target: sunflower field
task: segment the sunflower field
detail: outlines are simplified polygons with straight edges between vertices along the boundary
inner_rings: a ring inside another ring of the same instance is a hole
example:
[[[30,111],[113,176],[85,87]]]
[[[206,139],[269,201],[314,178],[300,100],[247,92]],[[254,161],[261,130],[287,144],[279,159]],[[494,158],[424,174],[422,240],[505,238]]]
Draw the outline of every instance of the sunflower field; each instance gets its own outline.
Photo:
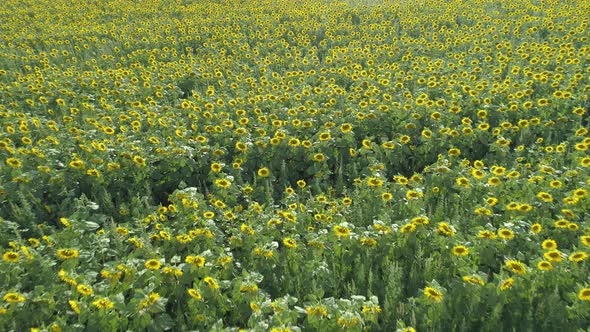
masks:
[[[149,0],[4,0],[0,5],[0,311],[0,331],[274,331],[590,331],[590,2],[583,0],[379,0],[241,0],[229,1]]]

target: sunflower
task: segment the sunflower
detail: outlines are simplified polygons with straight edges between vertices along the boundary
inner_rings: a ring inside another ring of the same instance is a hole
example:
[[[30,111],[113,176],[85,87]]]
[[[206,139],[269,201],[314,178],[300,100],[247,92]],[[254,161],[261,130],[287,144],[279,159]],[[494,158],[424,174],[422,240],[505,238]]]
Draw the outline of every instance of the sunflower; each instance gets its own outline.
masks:
[[[134,156],[133,159],[134,163],[140,167],[144,167],[146,164],[145,159],[143,157],[139,156]]]
[[[562,209],[561,211],[566,217],[571,218],[576,218],[576,216],[571,210],[567,209]]]
[[[268,177],[270,174],[270,172],[268,168],[264,167],[265,168],[260,168],[257,172],[258,176],[264,178]]]
[[[79,256],[79,251],[75,249],[58,249],[56,255],[57,253],[58,258],[62,259],[63,260],[71,259],[75,258]]]
[[[5,160],[6,165],[11,167],[14,168],[20,168],[22,165],[21,161],[19,159],[12,157],[9,158]]]
[[[501,176],[505,174],[506,170],[506,168],[502,166],[492,166],[492,173],[497,176]]]
[[[422,216],[417,216],[419,217],[414,217],[411,221],[412,224],[419,225],[425,225],[429,224],[430,220],[428,217]]]
[[[452,250],[453,255],[458,256],[465,256],[469,254],[469,249],[466,247],[462,245],[460,245],[453,247]]]
[[[534,208],[529,204],[519,204],[517,208],[518,211],[525,212],[529,212]]]
[[[578,296],[579,299],[585,301],[590,301],[590,288],[584,288],[579,291]]]
[[[325,307],[318,305],[314,305],[316,306],[310,306],[305,308],[306,312],[308,316],[313,316],[324,317],[324,318],[328,316],[328,313]]]
[[[554,226],[557,228],[567,228],[570,222],[564,219],[561,219],[554,222]]]
[[[461,177],[456,179],[456,184],[461,187],[468,188],[470,187],[470,184],[468,179],[464,177]]]
[[[81,169],[85,167],[85,165],[83,161],[81,160],[74,160],[69,163],[69,166],[75,169]]]
[[[337,225],[335,226],[334,226],[333,230],[335,234],[338,238],[348,238],[350,235],[352,231],[348,228],[343,226]]]
[[[543,228],[541,227],[543,226],[537,223],[536,223],[531,226],[531,232],[534,232],[532,233],[537,234],[541,232]]]
[[[513,231],[509,229],[503,228],[498,231],[498,235],[502,238],[506,240],[512,240],[514,237],[514,233]]]
[[[393,179],[397,184],[403,185],[407,185],[409,182],[409,181],[405,176],[397,175],[398,176],[394,176]]]
[[[202,300],[202,296],[200,292],[192,288],[189,288],[187,292],[192,298],[198,301]]]
[[[485,173],[482,170],[475,168],[470,171],[472,172],[470,172],[473,177],[477,179],[481,179],[485,177]]]
[[[440,222],[438,225],[438,230],[437,228],[438,233],[444,234],[444,235],[448,236],[452,236],[456,233],[455,232],[452,227],[448,224],[444,222]]]
[[[186,263],[194,265],[198,267],[204,267],[204,266],[206,262],[206,258],[201,256],[196,256],[190,255],[186,257],[185,260]]]
[[[101,298],[92,302],[92,303],[96,308],[101,309],[109,309],[113,308],[114,304],[113,302],[106,298]]]
[[[219,188],[223,188],[226,189],[230,187],[231,186],[231,182],[229,180],[225,179],[218,179],[216,180],[215,181],[215,186]]]
[[[10,263],[16,263],[19,261],[20,257],[19,253],[12,251],[6,251],[2,256],[3,261]]]
[[[361,237],[363,238],[360,238],[360,242],[363,246],[368,247],[372,247],[376,246],[377,242],[375,239],[365,237]]]
[[[89,286],[82,284],[78,284],[76,288],[77,292],[85,296],[89,296],[93,294],[93,289]]]
[[[484,239],[496,239],[497,236],[495,232],[488,230],[483,230],[478,233],[478,237]]]
[[[411,200],[421,198],[423,197],[423,193],[419,191],[412,190],[408,190],[406,193],[406,199]]]
[[[409,223],[404,225],[400,228],[400,232],[403,233],[411,233],[415,231],[416,229],[416,225],[412,223]]]
[[[88,176],[95,177],[100,177],[101,175],[101,174],[98,170],[94,169],[89,169],[91,170],[87,170],[86,173]]]
[[[588,254],[584,252],[575,252],[571,254],[570,253],[569,259],[570,261],[577,262],[581,262],[587,259],[588,258]]]
[[[486,284],[485,283],[482,279],[478,277],[469,276],[466,276],[462,277],[463,281],[469,283],[482,286]]]
[[[326,158],[324,154],[322,153],[317,153],[313,155],[313,161],[316,162],[323,162]]]
[[[210,277],[206,277],[202,280],[209,286],[209,288],[213,289],[217,289],[219,288],[219,284],[218,283],[214,278]]]
[[[399,331],[402,332],[416,332],[416,330],[412,327],[409,327],[405,328]]]
[[[328,132],[323,132],[319,134],[319,140],[322,141],[327,141],[331,139],[331,134]]]
[[[120,164],[112,162],[109,162],[107,165],[108,170],[112,171],[117,170],[121,168]]]
[[[155,259],[149,259],[144,264],[147,269],[152,270],[158,270],[161,266],[161,264],[159,260]]]
[[[502,180],[497,177],[490,177],[487,182],[489,185],[493,186],[497,186],[501,184],[502,182]]]
[[[588,195],[588,191],[585,189],[577,189],[573,191],[573,196],[577,198],[583,198],[587,196]]]
[[[161,298],[161,296],[157,293],[153,292],[151,293],[150,293],[148,297],[141,301],[138,306],[138,310],[139,308],[140,310],[148,306],[153,304]]]
[[[69,300],[68,303],[73,311],[77,314],[80,314],[80,309],[77,301]]]
[[[540,270],[544,271],[548,271],[552,269],[553,268],[553,264],[552,266],[551,262],[543,260],[544,261],[541,261],[537,264],[537,268]]]
[[[510,203],[506,205],[506,210],[513,211],[518,210],[519,206],[519,204],[515,202],[510,202]]]
[[[478,215],[489,216],[493,214],[493,211],[489,209],[483,207],[479,207],[474,209],[474,213]]]
[[[584,115],[586,112],[586,110],[582,107],[578,107],[576,108],[571,112],[574,114],[580,116]]]
[[[511,288],[514,283],[514,278],[507,278],[501,282],[499,286],[500,290],[504,291],[510,288]]]
[[[392,194],[388,192],[385,192],[381,194],[381,198],[384,202],[391,201],[389,200],[393,199],[393,195]]]
[[[367,177],[367,185],[370,187],[380,187],[383,185],[383,181],[377,178],[373,177],[369,177],[368,179]]]
[[[442,301],[443,300],[443,296],[442,292],[435,288],[431,287],[426,287],[424,290],[424,295],[429,299],[437,303]]]
[[[548,261],[555,262],[560,262],[563,260],[563,256],[561,252],[558,250],[554,249],[544,253],[543,255]]]
[[[367,139],[363,139],[361,143],[364,148],[367,149],[371,150],[373,148],[372,145],[371,141]]]
[[[514,260],[507,260],[505,264],[507,268],[508,268],[513,272],[517,274],[524,275],[527,271],[527,269],[525,265],[521,262]]]
[[[290,238],[285,238],[283,241],[283,243],[286,247],[291,248],[295,248],[297,247],[297,243],[294,239]]]
[[[348,133],[352,131],[353,127],[353,125],[349,123],[343,123],[340,127],[340,131],[343,133]]]
[[[456,148],[452,148],[448,150],[448,155],[454,157],[459,156],[461,153],[460,149]]]
[[[14,292],[8,292],[3,296],[3,300],[6,302],[11,303],[18,303],[23,302],[27,299],[24,296],[18,293]]]
[[[557,245],[556,241],[555,241],[551,239],[548,239],[542,242],[542,248],[548,250],[552,250],[557,249]]]

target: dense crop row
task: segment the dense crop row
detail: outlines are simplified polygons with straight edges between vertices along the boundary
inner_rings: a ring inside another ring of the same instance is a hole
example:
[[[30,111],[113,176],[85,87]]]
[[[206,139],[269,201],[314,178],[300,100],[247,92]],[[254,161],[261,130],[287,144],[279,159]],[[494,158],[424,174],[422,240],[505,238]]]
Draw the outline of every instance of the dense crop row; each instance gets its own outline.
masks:
[[[383,330],[425,331],[576,330],[590,327],[590,213],[589,99],[590,91],[589,3],[585,1],[403,1],[365,2],[257,0],[246,2],[160,0],[152,1],[97,0],[93,2],[8,0],[0,4],[0,274],[0,330],[204,330],[241,329],[282,331]]]

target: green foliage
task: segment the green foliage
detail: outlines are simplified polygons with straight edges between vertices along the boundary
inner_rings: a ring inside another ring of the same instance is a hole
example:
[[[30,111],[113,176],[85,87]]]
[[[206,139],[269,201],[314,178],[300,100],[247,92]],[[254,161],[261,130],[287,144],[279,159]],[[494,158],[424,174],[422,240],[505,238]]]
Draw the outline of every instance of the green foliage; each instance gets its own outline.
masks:
[[[589,74],[588,21],[590,5],[587,1],[391,1],[255,0],[250,2],[157,0],[138,3],[110,0],[92,2],[7,0],[0,7],[0,254],[0,330],[103,331],[123,330],[298,331],[584,331],[590,320],[590,239]]]

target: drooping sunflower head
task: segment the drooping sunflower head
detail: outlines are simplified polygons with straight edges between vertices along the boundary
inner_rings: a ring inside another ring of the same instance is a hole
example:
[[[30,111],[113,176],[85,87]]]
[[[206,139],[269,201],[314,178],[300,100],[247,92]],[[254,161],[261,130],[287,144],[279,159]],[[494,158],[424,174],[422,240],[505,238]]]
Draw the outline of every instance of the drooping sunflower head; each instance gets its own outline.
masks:
[[[443,296],[442,292],[435,288],[431,287],[426,287],[424,290],[424,295],[429,299],[430,299],[435,302],[440,302],[443,300]]]

